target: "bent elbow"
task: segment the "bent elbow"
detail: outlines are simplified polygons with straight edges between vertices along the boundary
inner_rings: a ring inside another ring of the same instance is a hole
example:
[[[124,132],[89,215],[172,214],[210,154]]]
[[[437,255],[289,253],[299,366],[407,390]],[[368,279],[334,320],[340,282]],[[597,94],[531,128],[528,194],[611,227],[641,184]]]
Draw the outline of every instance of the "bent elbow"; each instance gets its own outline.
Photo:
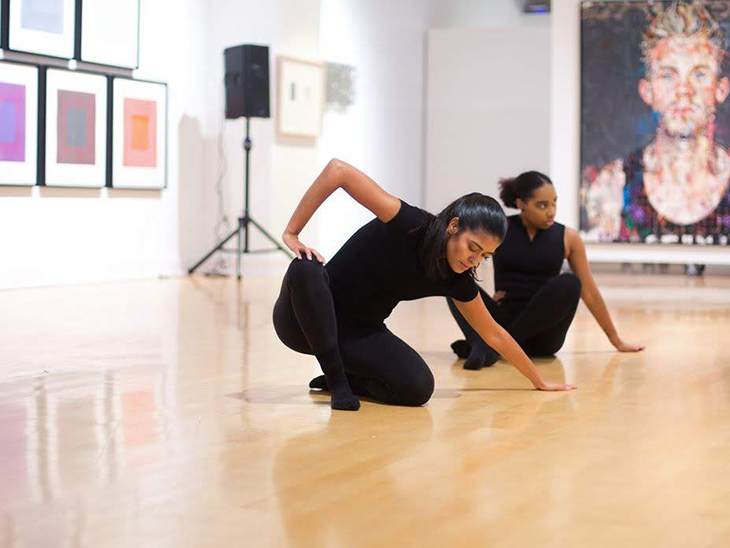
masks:
[[[346,164],[337,158],[332,158],[328,163],[326,167],[327,170],[332,171],[334,171],[341,170],[344,166]]]

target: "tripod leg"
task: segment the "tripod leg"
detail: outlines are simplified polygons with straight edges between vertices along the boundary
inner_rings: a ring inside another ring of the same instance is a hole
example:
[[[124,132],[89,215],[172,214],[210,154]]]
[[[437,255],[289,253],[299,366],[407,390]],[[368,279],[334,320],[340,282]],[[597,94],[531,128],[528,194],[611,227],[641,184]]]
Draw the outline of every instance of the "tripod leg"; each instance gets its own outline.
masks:
[[[242,248],[242,243],[241,232],[243,229],[243,223],[242,219],[239,219],[239,226],[237,242],[237,258],[236,265],[237,279],[241,281],[241,272]]]
[[[240,238],[240,228],[237,228],[228,235],[214,248],[193,266],[188,270],[188,273],[191,274],[209,258],[217,251],[221,249],[231,238],[237,234],[239,234],[239,240]]]
[[[270,241],[280,250],[286,254],[293,259],[294,257],[290,252],[290,251],[283,246],[269,233],[258,223],[254,219],[249,216],[247,218],[248,222],[252,224]]]

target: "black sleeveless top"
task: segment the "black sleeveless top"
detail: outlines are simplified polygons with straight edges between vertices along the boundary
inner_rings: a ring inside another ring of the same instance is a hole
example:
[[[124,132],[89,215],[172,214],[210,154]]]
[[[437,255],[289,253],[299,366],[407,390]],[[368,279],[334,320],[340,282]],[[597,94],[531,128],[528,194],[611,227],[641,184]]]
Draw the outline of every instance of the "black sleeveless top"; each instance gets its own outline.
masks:
[[[620,231],[618,241],[625,242],[639,242],[654,243],[654,240],[661,241],[662,237],[674,237],[680,241],[666,243],[681,243],[682,236],[691,236],[694,244],[694,237],[698,235],[703,237],[712,236],[714,245],[722,243],[720,238],[730,235],[730,193],[726,193],[712,213],[698,222],[690,225],[676,225],[659,214],[650,203],[644,187],[644,166],[643,162],[644,148],[641,148],[624,160],[624,171],[626,179],[624,190],[624,202],[622,210]]]
[[[468,272],[460,274],[452,273],[446,278],[435,280],[427,279],[417,254],[418,242],[413,231],[429,218],[430,214],[401,200],[401,206],[397,215],[386,224],[375,218],[357,231],[342,247],[326,265],[339,327],[352,329],[381,328],[385,320],[399,302],[418,299],[430,296],[447,296],[457,300],[467,302],[473,300],[478,293],[477,285]]]
[[[493,258],[496,291],[506,291],[505,299],[499,304],[505,309],[516,311],[522,309],[547,280],[559,274],[565,257],[564,240],[565,226],[556,222],[546,230],[538,229],[532,241],[519,215],[508,216],[508,229],[505,239],[495,252]]]

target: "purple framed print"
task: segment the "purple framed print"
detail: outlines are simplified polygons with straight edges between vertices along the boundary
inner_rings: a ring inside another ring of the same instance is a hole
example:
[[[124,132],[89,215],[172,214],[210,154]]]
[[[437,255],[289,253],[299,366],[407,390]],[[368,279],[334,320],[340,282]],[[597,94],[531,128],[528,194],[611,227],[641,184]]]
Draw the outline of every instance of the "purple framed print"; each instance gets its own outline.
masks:
[[[75,40],[75,25],[76,17],[75,12],[76,0],[9,0],[8,27],[8,47],[12,50],[69,59],[73,57]]]
[[[38,67],[12,62],[0,62],[0,185],[31,186],[37,184],[38,118]]]
[[[48,68],[46,72],[45,101],[45,119],[44,182],[46,186],[81,187],[104,187],[106,182],[107,159],[106,155],[108,78],[104,75]]]
[[[111,2],[107,0],[78,0],[81,14],[81,30],[80,51],[77,51],[77,58],[85,62],[132,69],[138,68],[140,0],[115,0]]]
[[[167,185],[167,85],[163,83],[135,80],[124,78],[114,78],[112,82],[112,98],[111,129],[112,136],[111,173],[111,186],[115,188],[162,189]]]

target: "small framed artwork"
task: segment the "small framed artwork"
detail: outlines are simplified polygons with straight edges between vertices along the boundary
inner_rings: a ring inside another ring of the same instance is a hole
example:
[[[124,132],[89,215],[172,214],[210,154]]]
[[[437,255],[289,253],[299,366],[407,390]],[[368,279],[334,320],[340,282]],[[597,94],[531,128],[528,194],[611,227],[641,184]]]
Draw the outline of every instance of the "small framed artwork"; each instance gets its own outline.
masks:
[[[80,38],[80,44],[77,44],[76,58],[85,62],[132,69],[136,69],[138,65],[140,0],[78,0],[77,10],[80,14],[81,27]]]
[[[47,186],[74,187],[104,187],[106,183],[107,167],[107,115],[108,77],[103,75],[51,68],[44,69],[45,87],[41,92],[45,94],[44,149],[42,182]]]
[[[74,56],[75,34],[75,0],[9,0],[9,26],[8,47],[12,50],[70,59]]]
[[[39,72],[37,67],[16,62],[0,62],[0,185],[34,186],[37,182],[38,127],[38,106]]]
[[[314,138],[321,134],[326,86],[324,64],[319,62],[307,61],[284,56],[277,56],[278,103],[277,114],[277,133],[283,136],[307,137]]]
[[[114,188],[141,189],[164,189],[167,185],[167,85],[163,83],[144,81],[115,77],[112,81],[111,120],[111,169],[109,185]]]

